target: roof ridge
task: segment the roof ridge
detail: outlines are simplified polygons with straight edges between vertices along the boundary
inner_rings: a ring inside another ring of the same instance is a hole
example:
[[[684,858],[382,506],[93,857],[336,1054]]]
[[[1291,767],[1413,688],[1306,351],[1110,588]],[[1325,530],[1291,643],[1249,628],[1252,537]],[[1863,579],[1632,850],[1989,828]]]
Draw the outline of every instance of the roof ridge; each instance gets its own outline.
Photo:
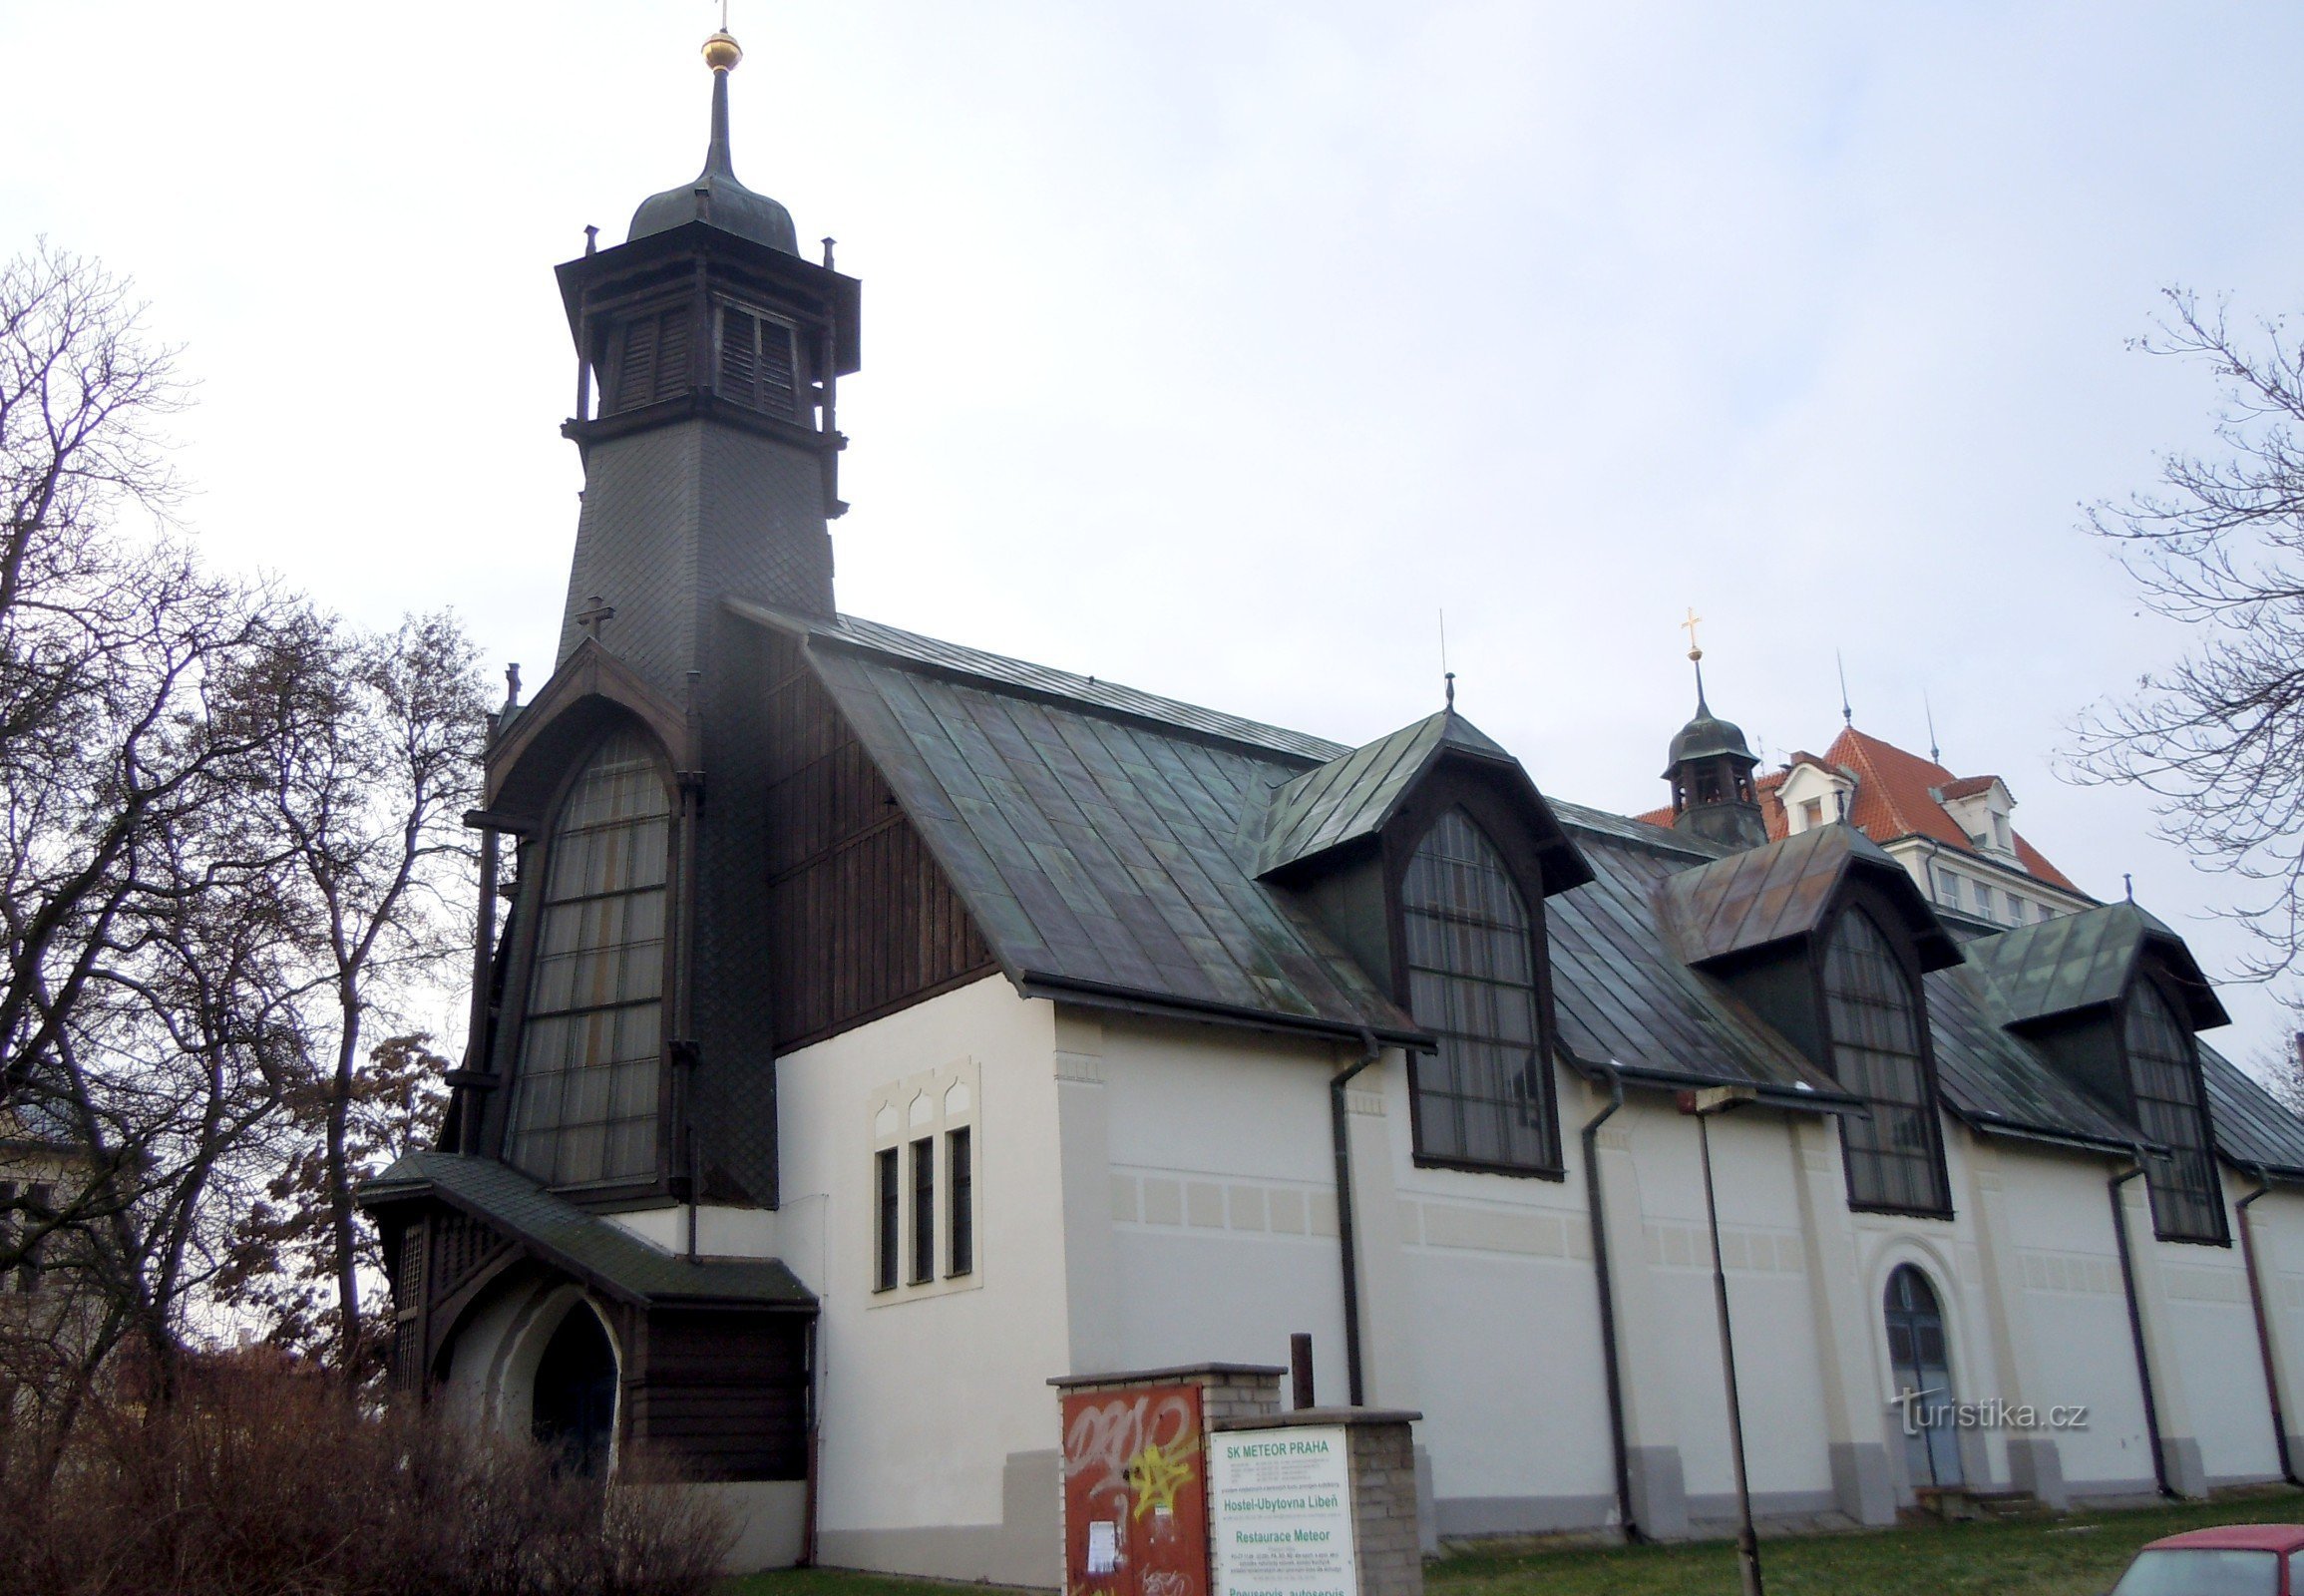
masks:
[[[1323,737],[1117,683],[845,613],[829,618],[801,614],[742,599],[723,600],[737,614],[784,629],[1001,687],[1068,702],[1088,711],[1125,715],[1283,755],[1325,763],[1351,751],[1349,746]]]

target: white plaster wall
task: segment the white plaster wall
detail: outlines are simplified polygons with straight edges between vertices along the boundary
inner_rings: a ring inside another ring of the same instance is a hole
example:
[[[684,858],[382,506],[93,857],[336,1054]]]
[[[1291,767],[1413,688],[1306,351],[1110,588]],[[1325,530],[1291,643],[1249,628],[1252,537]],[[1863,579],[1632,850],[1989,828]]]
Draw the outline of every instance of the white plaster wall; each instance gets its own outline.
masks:
[[[1317,1399],[1342,1404],[1346,1392],[1329,1083],[1338,1061],[1331,1046],[1277,1036],[1107,1015],[1103,1018],[1101,1046],[1110,1158],[1118,1368],[1139,1369],[1213,1360],[1285,1366],[1294,1332],[1314,1336]]]
[[[2233,1203],[2253,1186],[2226,1173],[2224,1181],[2231,1246],[2219,1247],[2137,1240],[2155,1252],[2170,1336],[2183,1370],[2205,1470],[2211,1479],[2277,1478],[2279,1468],[2261,1353]]]
[[[780,1058],[778,1084],[783,1197],[780,1253],[819,1297],[820,1530],[1001,1524],[1003,1470],[1008,1454],[1055,1446],[1054,1396],[1044,1382],[1065,1369],[1066,1315],[1056,1137],[1052,1003],[1021,998],[1003,978],[991,977]],[[980,1070],[975,1181],[977,1289],[891,1300],[875,1294],[870,1093],[891,1081],[971,1058]]]
[[[1755,1493],[1828,1491],[1831,1473],[1813,1315],[1807,1287],[1794,1171],[1781,1117],[1763,1110],[1747,1109],[1713,1120],[1712,1142],[1724,1261],[1727,1265],[1750,1486]],[[1732,1492],[1733,1480],[1697,1122],[1663,1101],[1642,1100],[1629,1130],[1641,1174],[1648,1259],[1675,1343],[1680,1436],[1687,1487],[1692,1498]]]
[[[2151,1489],[2152,1468],[2106,1183],[2113,1168],[2111,1159],[2010,1144],[2002,1162],[2013,1244],[2035,1334],[2043,1389],[2033,1399],[2042,1404],[2088,1403],[2089,1427],[2057,1434],[2065,1477],[2074,1487]]]

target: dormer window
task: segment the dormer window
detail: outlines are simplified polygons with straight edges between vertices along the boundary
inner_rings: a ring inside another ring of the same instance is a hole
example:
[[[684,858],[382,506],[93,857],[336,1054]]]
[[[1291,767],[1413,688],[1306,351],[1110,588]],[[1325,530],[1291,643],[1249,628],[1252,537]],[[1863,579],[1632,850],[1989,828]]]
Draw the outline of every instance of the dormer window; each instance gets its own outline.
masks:
[[[2156,1236],[2161,1240],[2224,1245],[2228,1240],[2220,1188],[2200,1087],[2200,1071],[2191,1035],[2150,977],[2141,977],[2131,987],[2121,1027],[2135,1122],[2150,1139],[2169,1148],[2167,1155],[2146,1158],[2146,1177]]]
[[[645,733],[633,727],[610,734],[591,755],[563,796],[540,862],[544,877],[517,1068],[511,1126],[511,1161],[551,1186],[595,1185],[654,1180],[657,1172],[664,952],[671,802],[664,762]]]
[[[1419,1162],[1512,1173],[1557,1174],[1562,1167],[1539,992],[1534,917],[1494,844],[1462,808],[1443,812],[1414,850],[1401,885],[1401,905],[1412,1014],[1439,1041],[1436,1054],[1415,1056],[1410,1067],[1415,1155]]]
[[[720,304],[718,384],[719,395],[732,402],[791,422],[799,417],[796,383],[797,364],[794,329],[789,323],[744,305],[726,301]]]
[[[1885,934],[1865,910],[1853,906],[1841,915],[1828,940],[1822,971],[1832,1072],[1841,1085],[1864,1098],[1870,1118],[1843,1117],[1841,1126],[1850,1204],[1855,1207],[1950,1217],[1939,1119],[1917,981]]]

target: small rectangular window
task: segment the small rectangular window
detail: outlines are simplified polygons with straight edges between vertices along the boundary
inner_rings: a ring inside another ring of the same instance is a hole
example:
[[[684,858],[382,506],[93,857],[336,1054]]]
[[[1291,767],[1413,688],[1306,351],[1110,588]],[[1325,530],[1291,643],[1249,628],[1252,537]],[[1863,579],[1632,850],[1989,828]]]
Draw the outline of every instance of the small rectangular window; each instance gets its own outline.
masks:
[[[1821,798],[1812,798],[1801,803],[1802,830],[1817,828],[1823,823],[1823,807]]]
[[[913,1254],[912,1283],[919,1284],[932,1281],[935,1271],[935,1142],[933,1138],[923,1138],[912,1143],[913,1213]]]
[[[892,1147],[876,1153],[877,1213],[876,1290],[893,1290],[899,1281],[900,1219],[900,1185],[899,1150]]]
[[[950,1207],[949,1275],[967,1275],[972,1269],[972,1179],[970,1130],[963,1126],[948,1133],[948,1178]]]

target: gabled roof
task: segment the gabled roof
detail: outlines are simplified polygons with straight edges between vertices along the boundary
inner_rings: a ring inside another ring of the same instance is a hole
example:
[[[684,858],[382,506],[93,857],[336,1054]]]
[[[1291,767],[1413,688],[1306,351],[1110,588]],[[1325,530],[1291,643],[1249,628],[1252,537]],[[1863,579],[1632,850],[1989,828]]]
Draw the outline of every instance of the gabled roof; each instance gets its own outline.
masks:
[[[1961,955],[1899,865],[1853,826],[1835,824],[1813,828],[1676,875],[1660,887],[1658,907],[1689,963],[1701,965],[1816,931],[1838,888],[1852,870],[1870,870],[1906,910],[1906,923],[1918,944],[1924,971],[1957,963]]]
[[[1330,759],[1344,748],[1137,692],[852,620],[829,623],[743,606],[731,608],[801,639],[803,655],[874,760],[1011,982],[1026,993],[1206,1014],[1356,1037],[1364,1026],[1389,1039],[1424,1043],[1426,1036],[1289,897],[1254,880],[1255,852],[1244,823],[1312,762],[1298,748],[1315,745]]]
[[[1008,978],[1025,994],[1355,1036],[1363,1024],[1388,1041],[1429,1042],[1282,887],[1259,879],[1271,859],[1301,859],[1379,825],[1417,769],[1447,750],[1495,763],[1510,756],[1458,716],[1434,716],[1360,749],[849,617],[828,621],[730,603],[730,610],[793,636],[963,901]],[[1810,929],[1848,871],[1861,871],[1905,902],[1934,972],[1924,981],[1946,1107],[1977,1127],[2117,1152],[2140,1134],[2066,1084],[2032,1045],[2003,1027],[1996,968],[1968,967],[1901,867],[1853,827],[1832,824],[1744,852],[1631,819],[1549,799],[1546,807],[1592,878],[1546,900],[1559,1039],[1569,1062],[1592,1071],[1607,1063],[1648,1084],[1746,1083],[1781,1106],[1846,1107],[1853,1101],[1700,964]],[[2231,1158],[2304,1171],[2304,1125],[2204,1048],[2219,1144]],[[2089,916],[1979,938],[1970,950],[1998,950]],[[2139,935],[2173,936],[2134,910]]]
[[[1930,789],[1937,789],[1950,798],[1964,795],[1955,788],[1980,791],[1996,777],[1959,779],[1947,767],[1848,726],[1821,756],[1799,753],[1793,762],[1851,771],[1857,781],[1847,820],[1876,841],[1887,842],[1906,836],[1923,836],[1967,854],[1978,852],[1970,838]],[[2028,873],[2052,885],[2076,893],[2081,890],[2018,833],[2012,838],[2018,861]],[[1788,821],[1779,802],[1762,807],[1772,837],[1788,832]]]
[[[1964,964],[1933,973],[1924,980],[1939,1084],[1947,1104],[1958,1116],[1981,1129],[2019,1133],[2116,1150],[2130,1148],[2141,1135],[2057,1074],[2027,1042],[2003,1028],[1994,1017],[1987,980],[1974,964]]]
[[[1555,801],[1554,810],[1594,873],[1590,883],[1545,901],[1559,1036],[1580,1064],[1612,1063],[1629,1076],[1666,1082],[1752,1084],[1780,1103],[1843,1104],[1851,1101],[1832,1081],[1733,998],[1722,984],[1690,966],[1660,929],[1653,906],[1660,884],[1719,853],[1717,845],[1650,828],[1617,816]]]
[[[1290,864],[1378,831],[1444,744],[1467,749],[1478,757],[1515,764],[1510,755],[1450,707],[1299,775],[1275,790],[1266,811],[1256,873],[1263,877]]]
[[[1988,978],[1990,997],[1999,1023],[2016,1026],[2116,1001],[2132,982],[2139,957],[2150,946],[2167,961],[2182,991],[2195,1030],[2227,1024],[2228,1017],[2179,936],[2132,902],[2119,902],[2006,931],[1970,944],[1967,952]]]
[[[418,1200],[436,1200],[486,1223],[547,1263],[617,1299],[646,1306],[721,1305],[812,1310],[817,1300],[781,1262],[770,1260],[703,1260],[693,1263],[654,1248],[611,1221],[576,1207],[511,1166],[496,1160],[433,1150],[407,1154],[356,1192],[361,1206],[371,1209]]]
[[[1556,892],[1589,879],[1589,874],[1520,763],[1450,707],[1294,778],[1274,791],[1264,813],[1255,874],[1262,878],[1376,833],[1392,819],[1422,777],[1445,755],[1459,754],[1495,769],[1519,789],[1543,829],[1557,841],[1556,852],[1547,856],[1547,890]]]

